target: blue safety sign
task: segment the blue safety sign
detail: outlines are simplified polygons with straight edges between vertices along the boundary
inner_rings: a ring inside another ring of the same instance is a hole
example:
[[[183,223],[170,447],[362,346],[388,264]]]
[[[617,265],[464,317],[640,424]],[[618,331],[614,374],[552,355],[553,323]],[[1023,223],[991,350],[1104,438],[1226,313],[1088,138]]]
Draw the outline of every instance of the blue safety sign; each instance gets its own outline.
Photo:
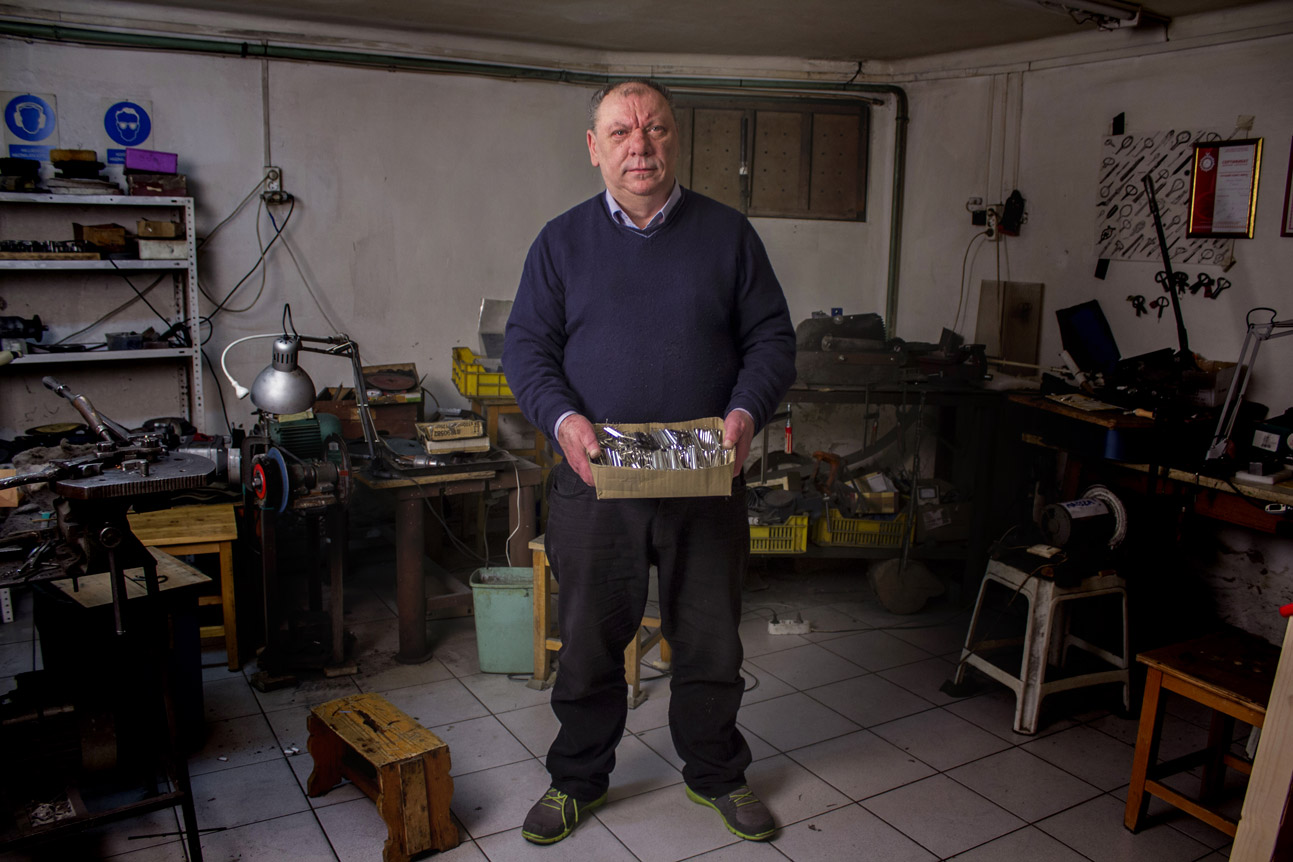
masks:
[[[140,147],[151,135],[151,119],[146,109],[137,103],[129,101],[120,101],[108,107],[104,116],[104,128],[109,138],[114,142],[124,147]]]
[[[6,105],[4,111],[4,121],[9,132],[20,140],[33,143],[45,140],[53,133],[56,125],[56,116],[54,108],[42,98],[33,94],[20,94],[11,99]]]

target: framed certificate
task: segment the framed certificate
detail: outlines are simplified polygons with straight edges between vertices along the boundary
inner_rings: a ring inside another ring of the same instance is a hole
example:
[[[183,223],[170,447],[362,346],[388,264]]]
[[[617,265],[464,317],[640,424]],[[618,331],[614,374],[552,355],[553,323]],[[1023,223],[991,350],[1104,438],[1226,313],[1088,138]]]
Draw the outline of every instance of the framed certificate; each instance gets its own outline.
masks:
[[[1215,141],[1193,144],[1194,150],[1187,234],[1191,237],[1217,237],[1252,238],[1262,146],[1262,138],[1229,141]]]
[[[1288,237],[1293,236],[1293,145],[1291,145],[1289,170],[1286,180],[1286,191],[1282,213],[1281,236]]]

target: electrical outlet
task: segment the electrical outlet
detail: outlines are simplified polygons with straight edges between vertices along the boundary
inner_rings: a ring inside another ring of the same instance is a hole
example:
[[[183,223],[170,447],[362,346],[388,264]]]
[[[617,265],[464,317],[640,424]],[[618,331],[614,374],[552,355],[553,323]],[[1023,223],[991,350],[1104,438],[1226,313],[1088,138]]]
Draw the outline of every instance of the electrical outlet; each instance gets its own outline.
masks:
[[[265,166],[264,183],[261,195],[263,201],[272,204],[280,204],[290,202],[293,196],[284,191],[282,168],[275,166]]]
[[[990,208],[986,210],[986,217],[987,227],[984,232],[989,242],[995,242],[1000,241],[1002,235],[999,224],[999,214],[993,209]]]

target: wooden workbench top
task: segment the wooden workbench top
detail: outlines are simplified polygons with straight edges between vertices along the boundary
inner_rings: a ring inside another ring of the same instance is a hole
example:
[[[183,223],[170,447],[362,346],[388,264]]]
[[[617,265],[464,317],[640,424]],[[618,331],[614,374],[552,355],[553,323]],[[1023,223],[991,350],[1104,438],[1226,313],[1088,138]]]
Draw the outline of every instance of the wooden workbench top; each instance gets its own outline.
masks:
[[[127,515],[132,531],[145,546],[161,546],[237,540],[237,525],[233,503],[187,506]]]

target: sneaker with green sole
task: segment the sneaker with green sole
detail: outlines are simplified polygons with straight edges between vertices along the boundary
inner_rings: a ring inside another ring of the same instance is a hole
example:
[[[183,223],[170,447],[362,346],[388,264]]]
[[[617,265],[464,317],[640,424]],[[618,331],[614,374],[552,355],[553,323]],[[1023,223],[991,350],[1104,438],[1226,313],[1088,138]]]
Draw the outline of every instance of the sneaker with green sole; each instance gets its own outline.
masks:
[[[607,801],[607,793],[590,802],[581,802],[552,786],[528,812],[522,828],[522,836],[528,841],[538,844],[552,844],[568,836],[587,815]]]
[[[776,828],[771,813],[747,785],[729,793],[715,797],[704,796],[686,786],[686,795],[694,802],[711,807],[719,813],[729,831],[743,839],[757,841],[768,840],[774,833]]]

